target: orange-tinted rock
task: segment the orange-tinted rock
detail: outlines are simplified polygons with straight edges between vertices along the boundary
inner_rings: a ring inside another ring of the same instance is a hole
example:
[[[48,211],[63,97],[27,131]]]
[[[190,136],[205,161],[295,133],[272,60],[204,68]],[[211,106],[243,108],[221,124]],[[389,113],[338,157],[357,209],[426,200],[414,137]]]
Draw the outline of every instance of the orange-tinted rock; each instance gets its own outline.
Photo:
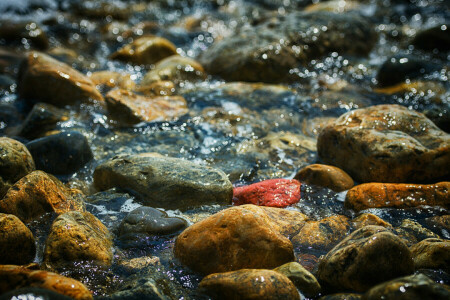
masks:
[[[14,215],[0,213],[0,264],[24,264],[32,262],[35,256],[36,249],[34,237],[30,230]]]
[[[151,97],[160,96],[169,96],[175,93],[176,89],[175,84],[171,81],[166,80],[162,81],[156,81],[148,85],[140,86],[136,89],[138,92],[142,93],[147,96],[153,96]]]
[[[319,258],[316,256],[312,254],[304,253],[299,253],[298,256],[298,262],[307,270],[311,272],[316,269],[316,265],[317,266],[319,262]]]
[[[250,205],[243,205],[223,210],[189,227],[179,235],[175,243],[174,254],[181,262],[193,270],[205,274],[231,271],[246,268],[273,268],[294,260],[293,246],[287,238],[280,234],[280,227],[270,219],[261,207]]]
[[[261,206],[264,212],[278,227],[280,233],[284,236],[290,238],[296,234],[297,234],[300,229],[305,225],[308,218],[306,215],[297,211],[282,209],[283,208],[267,207]]]
[[[356,186],[348,191],[345,201],[345,207],[353,210],[358,211],[370,208],[381,208],[385,207],[402,208],[414,207],[422,205],[450,207],[450,182],[442,182],[428,185],[408,184],[371,183],[369,183]]]
[[[130,91],[120,89],[116,89],[109,92],[106,96],[106,101],[109,114],[114,118],[123,123],[128,124],[135,124],[140,122],[161,121],[165,121],[172,120],[188,112],[186,100],[181,96],[171,96],[149,97],[136,94]]]
[[[47,239],[44,254],[44,263],[55,268],[76,262],[83,261],[91,261],[97,264],[104,265],[110,265],[112,261],[112,237],[107,228],[94,216],[87,212],[80,212],[73,211],[63,214],[56,218],[52,225],[50,233]]]
[[[0,212],[16,215],[20,219],[25,223],[48,212],[55,212],[59,214],[73,210],[83,210],[83,205],[77,197],[71,197],[70,192],[58,179],[42,171],[34,171],[24,177],[11,187],[6,194],[2,201],[0,199]]]
[[[209,275],[202,280],[199,285],[199,289],[214,299],[264,299],[271,300],[300,299],[298,292],[293,283],[287,277],[280,273],[271,270],[251,269],[243,269],[237,271],[222,273],[218,273]]]
[[[392,225],[379,217],[373,214],[368,213],[364,213],[355,218],[351,221],[352,226],[356,229],[359,229],[366,226],[371,225],[381,226],[383,227],[392,228]]]
[[[108,71],[98,71],[94,72],[90,75],[90,79],[94,82],[95,85],[103,85],[110,88],[114,88],[116,87],[128,90],[133,90],[135,87],[135,82],[131,79],[130,74],[116,72]]]
[[[326,250],[330,249],[342,239],[344,238],[350,228],[349,219],[342,215],[336,215],[317,221],[310,221],[305,224],[296,236],[292,239],[292,243],[296,246],[299,246],[303,248],[313,248],[319,250]]]
[[[250,204],[274,207],[285,207],[297,203],[300,199],[300,188],[301,184],[298,180],[280,179],[271,179],[245,186],[234,188],[233,193],[233,202],[235,205]]]
[[[50,272],[35,270],[30,270],[24,267],[12,265],[0,265],[0,294],[16,289],[26,287],[36,287],[50,290],[73,298],[79,300],[88,300],[93,299],[91,292],[79,281],[54,273]]]
[[[167,57],[177,54],[175,45],[168,40],[164,38],[158,37],[153,37],[148,36],[144,37],[138,38],[131,43],[125,46],[112,54],[111,54],[110,58],[115,60],[119,60],[136,64],[154,64]]]
[[[450,241],[436,238],[428,238],[410,247],[410,248],[414,263],[416,269],[442,269],[448,273],[450,270]]]
[[[17,181],[35,169],[35,166],[33,158],[25,145],[16,140],[5,137],[0,137],[0,199],[4,196],[10,187]]]
[[[49,103],[58,106],[62,106],[76,104],[83,102],[103,102],[103,97],[96,88],[92,80],[69,66],[50,57],[45,54],[37,52],[31,52],[23,65],[19,74],[18,91],[21,97]]]
[[[306,167],[302,169],[298,172],[294,178],[300,181],[305,183],[329,188],[337,192],[347,190],[353,187],[354,183],[351,177],[344,171],[336,167],[327,165],[318,164],[314,164]]]

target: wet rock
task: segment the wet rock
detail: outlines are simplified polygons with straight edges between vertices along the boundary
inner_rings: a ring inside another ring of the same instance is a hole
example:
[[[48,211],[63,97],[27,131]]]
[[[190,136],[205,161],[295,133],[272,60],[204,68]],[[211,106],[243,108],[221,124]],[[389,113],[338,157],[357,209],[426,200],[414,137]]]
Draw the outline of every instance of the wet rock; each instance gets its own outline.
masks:
[[[169,121],[186,114],[188,110],[186,100],[181,96],[168,96],[150,97],[142,96],[126,90],[121,89],[117,89],[109,92],[106,96],[106,101],[109,114],[115,119],[124,124],[134,124],[142,122],[159,121]]]
[[[244,269],[231,272],[212,274],[204,278],[199,285],[199,289],[215,299],[300,299],[298,292],[292,282],[285,276],[280,273],[271,270],[249,269]]]
[[[168,217],[167,213],[150,207],[139,207],[128,214],[121,223],[119,229],[119,235],[122,239],[129,237],[131,238],[141,234],[146,235],[160,235],[171,234],[183,229],[187,226],[186,221],[180,218],[174,217]]]
[[[421,31],[415,36],[411,43],[415,48],[430,51],[436,49],[443,52],[450,50],[450,24],[440,24],[440,25]]]
[[[47,132],[53,130],[58,122],[67,120],[68,118],[67,114],[62,110],[50,104],[42,103],[36,103],[28,114],[26,118],[23,122],[19,130],[18,135],[26,138],[32,140],[43,136]]]
[[[127,20],[131,12],[128,8],[128,6],[124,6],[119,4],[115,2],[103,1],[88,1],[84,0],[86,1],[74,2],[70,5],[73,12],[85,18],[100,19],[107,18],[113,18],[119,20]]]
[[[176,90],[175,84],[171,81],[163,80],[165,81],[156,81],[148,85],[138,87],[137,90],[138,92],[142,93],[147,96],[169,96],[174,94]]]
[[[314,164],[306,167],[302,169],[296,174],[294,178],[300,181],[305,183],[329,188],[336,192],[340,192],[349,189],[353,187],[354,183],[351,177],[344,171],[336,167],[327,165],[318,164]]]
[[[304,8],[304,11],[309,12],[316,12],[320,11],[324,12],[343,13],[359,9],[361,5],[360,2],[347,0],[348,1],[336,0],[330,0],[332,1],[328,1],[311,4]]]
[[[41,171],[34,171],[25,176],[11,187],[0,202],[0,212],[12,214],[16,216],[24,222],[30,221],[48,212],[54,212],[58,214],[64,213],[73,210],[83,210],[83,205],[77,197],[72,197],[70,190],[66,189],[62,183],[54,177]]]
[[[319,260],[319,258],[315,255],[307,253],[300,253],[296,255],[298,256],[298,262],[307,270],[310,272],[315,272],[317,271],[317,267]]]
[[[0,137],[0,199],[4,196],[9,188],[17,181],[35,169],[35,164],[31,155],[27,148],[21,142],[5,137]]]
[[[59,106],[71,105],[83,102],[90,103],[103,103],[103,98],[96,88],[94,83],[89,78],[67,65],[52,58],[45,54],[37,52],[30,52],[27,58],[21,67],[18,84],[18,92],[20,97],[44,102]]]
[[[27,288],[22,288],[11,291],[0,295],[0,300],[23,299],[32,300],[30,299],[49,300],[70,300],[74,298],[72,298],[53,291],[51,290],[33,287]]]
[[[294,245],[309,249],[311,248],[324,251],[330,249],[344,238],[350,228],[349,219],[342,215],[336,215],[317,221],[310,221],[305,224],[296,236],[293,237],[292,242]]]
[[[425,221],[427,225],[430,228],[435,232],[436,232],[444,237],[445,237],[450,240],[450,215],[444,215],[440,216],[436,216],[428,218]]]
[[[35,160],[36,168],[52,174],[64,175],[74,173],[92,160],[93,155],[87,140],[83,134],[75,131],[67,131],[37,139],[27,143],[27,147]]]
[[[16,23],[9,21],[0,21],[0,39],[3,39],[9,42],[22,43],[24,38],[29,42],[31,42],[31,45],[38,49],[43,50],[47,49],[49,45],[49,41],[47,36],[44,30],[42,30],[40,26],[34,22],[24,22]]]
[[[388,222],[385,221],[379,217],[373,214],[369,213],[364,213],[355,218],[351,221],[352,226],[356,229],[360,229],[361,228],[369,225],[373,225],[380,226],[388,228],[392,228],[392,225]]]
[[[358,211],[370,208],[381,208],[385,207],[402,208],[414,207],[422,205],[450,207],[450,182],[441,182],[434,184],[427,185],[411,184],[369,183],[358,185],[348,191],[345,201],[345,207],[353,210]]]
[[[300,264],[295,262],[291,262],[283,265],[274,269],[274,271],[278,272],[284,275],[291,280],[294,284],[301,292],[303,294],[308,297],[313,297],[318,295],[321,290],[321,287],[316,278]]]
[[[14,215],[0,213],[0,253],[2,253],[0,257],[0,265],[11,264],[16,264],[20,265],[32,262],[35,256],[36,251],[35,240],[33,235],[29,229]]]
[[[284,236],[288,238],[292,237],[299,232],[299,231],[305,224],[308,219],[306,215],[297,211],[278,208],[272,207],[265,207],[260,207],[263,211],[278,227],[278,231]]]
[[[0,294],[1,294],[21,288],[28,287],[45,289],[79,300],[89,300],[93,299],[91,292],[79,281],[51,272],[36,270],[30,270],[20,266],[10,265],[0,265]]]
[[[391,233],[388,229],[378,226],[367,226],[353,232],[337,245],[320,260],[317,274],[317,278],[327,284],[337,289],[343,290],[348,289],[360,292],[364,292],[376,284],[398,277],[410,274],[414,271],[414,267],[410,251],[400,238]]]
[[[145,205],[170,209],[185,209],[200,205],[218,203],[227,204],[231,203],[232,193],[232,187],[231,183],[222,171],[208,167],[204,167],[182,159],[163,157],[152,157],[139,155],[115,158],[97,167],[94,173],[94,184],[100,191],[115,187],[129,191],[138,196]]]
[[[300,188],[301,184],[298,180],[280,179],[271,179],[245,186],[234,188],[233,193],[233,201],[234,205],[250,204],[282,208],[297,203],[300,199]]]
[[[319,157],[326,163],[334,165],[343,169],[354,179],[359,182],[419,182],[428,181],[449,175],[450,169],[444,167],[450,164],[450,136],[438,128],[422,114],[398,105],[380,105],[362,109],[358,109],[347,113],[341,116],[332,124],[323,129],[318,138],[317,147]]]
[[[129,273],[133,273],[133,274],[146,269],[153,266],[160,266],[160,261],[159,257],[155,256],[141,256],[143,257],[132,258],[134,259],[125,260],[117,262],[117,265],[122,268],[127,272]]]
[[[416,244],[410,247],[411,252],[414,263],[415,269],[442,269],[449,274],[450,270],[450,241],[437,238],[429,238],[423,240]]]
[[[448,286],[434,282],[426,276],[421,274],[411,275],[380,284],[372,288],[366,293],[363,295],[362,299],[367,300],[384,299],[388,300],[401,299],[433,299],[440,300],[449,299],[450,295],[450,290]]]
[[[399,237],[403,238],[405,243],[410,246],[419,242],[425,239],[432,238],[441,238],[430,230],[424,227],[418,223],[410,219],[404,219],[399,227],[395,228],[395,232]]]
[[[144,87],[158,81],[166,81],[168,80],[177,83],[184,81],[196,81],[204,79],[206,76],[202,65],[198,62],[190,58],[174,55],[164,59],[160,61],[156,64],[154,69],[146,73],[140,84],[143,88]]]
[[[362,296],[360,294],[350,293],[336,293],[338,294],[333,294],[324,296],[319,298],[319,300],[357,300],[361,299]]]
[[[90,261],[100,265],[110,265],[112,262],[112,237],[107,228],[94,216],[87,212],[80,212],[73,211],[62,214],[54,220],[51,230],[46,242],[44,253],[44,263],[48,266],[57,268],[83,261]]]
[[[154,64],[158,62],[167,57],[177,54],[176,50],[176,46],[168,40],[164,38],[158,37],[142,37],[136,39],[131,43],[127,45],[110,55],[110,59],[123,61],[128,62],[135,64]]]
[[[246,268],[273,268],[294,260],[293,248],[291,242],[279,233],[280,229],[265,213],[262,208],[252,205],[244,205],[223,210],[189,227],[180,234],[176,240],[173,254],[185,265],[195,271],[206,274],[231,271]]]
[[[331,52],[335,51],[341,54],[358,55],[365,55],[371,50],[377,39],[377,35],[369,23],[362,18],[352,14],[314,13],[307,13],[300,12],[288,14],[282,17],[270,19],[256,26],[242,29],[237,33],[215,43],[200,56],[200,61],[208,73],[220,76],[227,80],[233,81],[268,82],[279,82],[287,78],[289,74],[289,70],[296,67],[300,64],[306,64],[312,59],[319,57]]]
[[[95,85],[99,85],[104,86],[110,88],[115,88],[115,87],[127,90],[133,90],[135,87],[135,82],[131,79],[131,75],[126,73],[115,72],[109,71],[98,71],[94,72],[90,75],[90,79],[91,79]]]

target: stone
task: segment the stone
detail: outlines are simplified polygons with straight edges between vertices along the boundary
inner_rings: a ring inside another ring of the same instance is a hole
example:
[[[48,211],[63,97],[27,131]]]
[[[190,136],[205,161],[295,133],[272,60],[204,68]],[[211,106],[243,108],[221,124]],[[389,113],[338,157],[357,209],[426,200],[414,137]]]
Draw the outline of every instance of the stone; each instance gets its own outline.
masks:
[[[143,256],[141,257],[133,258],[128,260],[124,260],[117,262],[117,265],[121,268],[122,268],[128,273],[136,273],[143,270],[153,266],[161,266],[159,257],[155,256]]]
[[[354,185],[353,179],[344,171],[336,167],[327,165],[318,164],[314,164],[305,167],[298,172],[297,173],[294,178],[304,183],[314,185],[325,187],[331,189],[336,192],[339,192],[347,190],[353,187]]]
[[[321,287],[316,278],[307,270],[303,266],[296,262],[290,262],[274,269],[274,271],[278,272],[284,275],[292,281],[297,288],[303,294],[308,297],[313,297],[318,295],[321,291]]]
[[[19,130],[18,135],[30,140],[42,137],[46,133],[55,129],[57,123],[59,122],[68,120],[68,116],[66,112],[50,104],[44,103],[36,103],[28,114],[26,118],[23,122]]]
[[[419,242],[425,239],[431,238],[435,238],[440,239],[439,235],[436,234],[430,230],[424,227],[420,224],[410,219],[403,219],[401,224],[394,230],[397,235],[402,238],[407,245],[410,246]]]
[[[338,244],[331,250],[320,260],[316,276],[321,283],[329,285],[339,290],[351,290],[359,292],[363,292],[375,285],[397,277],[408,275],[413,273],[414,267],[410,251],[404,242],[398,237],[385,228],[380,226],[367,226],[353,232]]]
[[[65,187],[58,179],[42,171],[34,171],[25,176],[10,188],[2,200],[0,200],[0,212],[11,214],[16,216],[25,223],[30,221],[48,212],[54,212],[58,214],[64,213],[73,210],[83,210],[83,204],[80,199],[76,197],[72,197],[71,191]]]
[[[173,55],[162,60],[156,64],[154,69],[146,73],[140,84],[142,88],[143,87],[147,86],[159,81],[172,81],[176,83],[179,83],[183,81],[196,81],[201,80],[206,78],[206,75],[203,66],[197,61],[187,57],[183,57],[178,55]]]
[[[445,240],[437,238],[427,238],[414,245],[410,247],[410,249],[414,263],[415,269],[441,269],[450,274],[450,240]]]
[[[370,208],[383,208],[387,207],[398,208],[403,208],[416,207],[422,205],[450,207],[450,182],[441,182],[434,184],[427,185],[419,184],[401,184],[379,183],[369,183],[358,185],[348,191],[345,200],[345,207],[355,211],[359,211]]]
[[[148,36],[135,39],[132,43],[126,45],[120,49],[110,55],[110,59],[123,61],[139,65],[145,65],[154,64],[158,62],[167,57],[177,54],[176,50],[176,46],[168,40],[164,38],[152,36]]]
[[[411,43],[415,48],[424,50],[429,51],[436,49],[443,52],[450,50],[450,24],[438,24],[440,25],[418,32],[411,42]]]
[[[132,155],[115,158],[100,165],[94,170],[94,186],[100,190],[106,190],[115,187],[120,188],[137,196],[144,205],[169,209],[185,209],[206,204],[230,204],[232,196],[232,186],[226,175],[222,171],[208,167],[198,165],[192,162],[176,158],[143,156],[144,155]]]
[[[39,138],[27,143],[27,147],[32,155],[36,164],[36,168],[52,174],[61,175],[66,175],[74,173],[84,166],[93,159],[93,155],[86,137],[83,134],[76,131],[67,131]]]
[[[25,39],[30,43],[32,47],[41,50],[46,50],[49,46],[49,42],[48,37],[43,29],[35,22],[18,22],[20,23],[11,22],[11,20],[5,19],[9,21],[4,21],[0,22],[0,38],[10,43],[14,42],[17,44],[23,44],[22,40]]]
[[[336,215],[317,221],[310,221],[305,224],[298,233],[292,239],[293,246],[298,246],[307,249],[314,249],[324,251],[329,250],[345,237],[349,230],[350,226],[348,217],[341,215]]]
[[[99,85],[104,86],[110,88],[119,88],[127,90],[133,90],[135,87],[135,83],[131,78],[131,74],[109,71],[98,71],[94,72],[89,76],[95,85]]]
[[[274,268],[294,260],[293,246],[289,240],[279,233],[279,227],[267,216],[262,208],[252,205],[244,205],[223,210],[189,227],[180,234],[175,241],[174,254],[179,261],[193,270],[202,274],[207,274],[232,271],[247,268]]]
[[[255,26],[241,28],[238,32],[216,42],[200,55],[199,60],[208,73],[220,76],[228,81],[240,81],[273,83],[284,81],[289,78],[289,70],[297,67],[301,64],[306,65],[312,59],[321,57],[331,52],[335,51],[343,55],[367,55],[377,41],[377,34],[368,22],[361,17],[350,14],[336,14],[325,12],[315,12],[311,13],[295,12],[275,18],[269,18],[265,21]]]
[[[273,300],[278,299],[301,299],[293,283],[285,276],[280,273],[271,270],[249,269],[244,269],[236,271],[212,274],[202,279],[199,285],[199,289],[214,299],[267,299]]]
[[[319,298],[319,300],[357,300],[361,299],[362,296],[360,294],[350,293],[339,293],[335,294],[332,294],[324,296]]]
[[[92,80],[66,64],[58,61],[45,54],[37,52],[30,52],[27,58],[22,65],[19,73],[18,88],[19,96],[23,98],[41,101],[58,106],[72,105],[82,103],[97,103],[101,104],[103,101],[103,97],[96,88]]]
[[[112,118],[124,124],[134,124],[142,122],[161,121],[171,121],[187,113],[188,111],[186,100],[181,96],[164,96],[150,97],[139,95],[127,90],[120,89],[116,89],[109,92],[106,96],[106,101],[108,112]]]
[[[72,298],[78,300],[89,300],[93,299],[91,292],[79,281],[51,272],[36,270],[30,270],[24,267],[13,265],[0,265],[0,294],[2,294],[17,289],[26,287],[46,289]]]
[[[323,162],[339,167],[348,173],[356,182],[384,182],[388,183],[417,182],[425,182],[434,180],[450,175],[450,169],[446,167],[450,164],[450,135],[442,131],[422,114],[398,105],[377,105],[362,109],[353,110],[342,115],[332,124],[324,128],[319,135],[317,145],[318,155]]]
[[[174,217],[168,217],[167,213],[151,207],[140,207],[133,210],[124,218],[119,227],[119,235],[121,239],[129,237],[132,238],[137,235],[146,235],[150,236],[155,235],[163,235],[172,234],[185,228],[187,225],[186,221],[180,218]]]
[[[156,96],[170,96],[174,94],[176,90],[176,86],[175,86],[174,82],[166,80],[162,80],[160,81],[156,81],[147,85],[143,86],[139,86],[136,90],[141,93],[147,96],[155,97]]]
[[[58,293],[51,290],[33,287],[27,288],[22,288],[11,291],[0,295],[0,300],[23,299],[30,300],[34,299],[45,300],[72,300],[73,298]]]
[[[300,199],[300,189],[301,183],[295,179],[291,180],[287,179],[271,179],[248,185],[234,188],[233,193],[233,205],[251,204],[265,206],[284,208],[285,207],[297,203]]]
[[[112,247],[112,237],[107,228],[94,216],[87,212],[83,212],[71,211],[58,216],[54,221],[51,227],[50,233],[46,241],[43,261],[45,265],[50,266],[57,269],[65,266],[84,261],[91,261],[96,264],[101,265],[111,265],[113,256]]]
[[[26,147],[20,142],[10,138],[4,137],[0,137],[0,200],[4,196],[10,187],[17,181],[35,169],[35,164],[32,156]]]
[[[14,264],[21,265],[32,262],[35,256],[36,252],[35,240],[31,231],[24,225],[20,219],[13,215],[0,213],[0,265]]]
[[[343,13],[359,9],[361,5],[361,3],[357,1],[345,0],[346,1],[338,0],[330,0],[332,1],[320,2],[308,5],[304,9],[305,12],[318,12],[318,11],[338,13]]]
[[[302,227],[307,223],[308,217],[304,214],[294,210],[289,210],[280,208],[272,207],[268,207],[262,206],[260,207],[263,211],[278,227],[278,231],[284,236],[290,239],[297,234]]]
[[[372,288],[366,293],[362,297],[363,300],[369,300],[382,299],[390,300],[425,299],[445,300],[450,298],[450,288],[447,286],[442,284],[436,283],[423,274],[414,274],[416,275],[407,276],[395,279],[378,285]]]
[[[443,215],[441,216],[434,216],[426,219],[425,221],[428,227],[442,236],[448,238],[450,238],[450,215]]]
[[[364,213],[353,219],[351,222],[353,228],[358,229],[369,225],[373,225],[380,226],[388,228],[392,228],[392,225],[388,222],[385,221],[379,217],[373,214],[369,213]]]

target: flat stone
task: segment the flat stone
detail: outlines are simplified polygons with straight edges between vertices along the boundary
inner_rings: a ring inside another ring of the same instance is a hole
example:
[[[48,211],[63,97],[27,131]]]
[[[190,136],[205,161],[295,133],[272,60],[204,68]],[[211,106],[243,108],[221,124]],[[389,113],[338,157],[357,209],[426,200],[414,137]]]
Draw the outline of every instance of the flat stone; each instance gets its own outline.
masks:
[[[354,185],[353,179],[344,171],[336,167],[327,165],[318,164],[314,164],[305,167],[298,172],[293,178],[305,183],[329,188],[336,192],[339,192],[347,190],[353,187]]]
[[[303,266],[296,262],[290,262],[274,269],[274,271],[278,272],[284,275],[291,280],[301,293],[308,297],[313,297],[318,295],[321,291],[321,287],[316,278],[307,270]]]
[[[353,110],[341,116],[332,124],[324,128],[318,137],[317,148],[319,156],[325,163],[334,165],[344,170],[354,179],[359,182],[426,182],[450,175],[450,169],[445,166],[450,165],[450,135],[442,131],[422,114],[398,105],[378,105],[363,109]]]
[[[20,219],[13,215],[0,213],[0,265],[13,264],[19,264],[17,265],[26,264],[32,262],[35,256],[36,252],[35,240],[33,235],[29,229],[20,221]]]
[[[411,184],[369,183],[358,185],[348,191],[345,201],[345,207],[354,211],[358,211],[370,208],[384,208],[388,207],[397,208],[403,208],[416,207],[422,205],[450,207],[450,182],[441,182],[434,184],[427,185]]]
[[[218,273],[209,275],[202,280],[199,285],[199,289],[215,299],[268,299],[272,300],[279,299],[301,299],[293,283],[285,276],[280,273],[270,270],[248,269],[241,270],[223,273]]]
[[[450,274],[450,241],[437,238],[429,238],[423,240],[416,244],[410,247],[410,248],[414,263],[416,269],[441,269]]]
[[[252,205],[244,205],[223,210],[189,227],[178,236],[175,243],[174,254],[179,261],[193,270],[203,274],[207,274],[237,270],[245,268],[273,268],[294,260],[293,246],[289,240],[279,233],[280,229],[266,214],[263,208]]]
[[[385,228],[380,226],[367,226],[353,232],[338,244],[320,260],[317,275],[318,280],[342,291],[347,289],[360,292],[364,292],[376,284],[398,277],[413,273],[414,267],[410,251],[404,242]]]
[[[115,187],[123,189],[136,195],[145,205],[170,209],[185,209],[206,204],[230,204],[232,196],[232,186],[226,175],[222,171],[208,167],[201,166],[186,160],[164,157],[154,157],[139,155],[133,155],[116,158],[102,164],[95,169],[94,176],[94,184],[98,190],[106,190]]]

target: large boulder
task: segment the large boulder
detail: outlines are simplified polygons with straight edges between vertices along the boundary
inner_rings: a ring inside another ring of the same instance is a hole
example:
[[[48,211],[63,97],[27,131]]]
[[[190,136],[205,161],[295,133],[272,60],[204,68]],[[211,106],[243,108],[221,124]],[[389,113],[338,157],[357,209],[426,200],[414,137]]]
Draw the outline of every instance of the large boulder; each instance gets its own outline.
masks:
[[[170,209],[186,209],[190,207],[217,203],[230,204],[232,196],[232,186],[226,175],[222,171],[208,167],[198,165],[192,162],[176,158],[160,157],[154,157],[147,155],[134,155],[115,158],[100,165],[94,171],[94,184],[100,191],[115,187],[123,189],[136,195],[145,205]]]
[[[242,28],[239,32],[215,43],[200,56],[200,61],[208,73],[218,75],[229,81],[274,82],[279,82],[287,78],[289,74],[289,70],[296,67],[300,64],[306,64],[312,59],[320,57],[334,51],[341,54],[358,55],[366,55],[372,48],[377,40],[377,35],[373,28],[365,19],[354,14],[338,14],[319,12],[308,13],[298,12],[276,18],[272,18],[253,27]]]
[[[195,271],[206,274],[231,271],[246,268],[273,268],[294,260],[293,247],[289,239],[280,234],[281,228],[267,216],[263,208],[252,205],[243,205],[226,209],[211,216],[189,227],[180,234],[176,240],[174,250],[175,256],[184,264]]]
[[[26,147],[18,141],[5,137],[0,137],[0,199],[4,196],[10,187],[17,181],[35,169],[35,164],[32,156]]]
[[[0,213],[0,265],[7,264],[24,264],[32,262],[35,256],[36,251],[35,240],[33,235],[29,229],[14,215]]]
[[[326,163],[340,167],[358,182],[417,182],[430,181],[450,175],[450,169],[446,166],[450,165],[450,135],[442,131],[422,114],[398,105],[380,105],[362,109],[358,109],[347,113],[341,116],[332,124],[323,129],[318,138],[317,148],[319,157]]]
[[[317,275],[318,279],[328,285],[340,290],[351,290],[363,292],[377,284],[394,278],[411,274],[414,270],[413,262],[410,251],[404,242],[398,237],[385,228],[380,226],[367,226],[353,232],[332,249],[320,260]]]
[[[52,58],[45,54],[37,52],[30,52],[19,73],[18,91],[20,96],[24,98],[45,102],[59,106],[78,104],[84,102],[90,103],[98,101],[102,103],[103,97],[96,88],[94,83],[89,78],[67,65]]]

